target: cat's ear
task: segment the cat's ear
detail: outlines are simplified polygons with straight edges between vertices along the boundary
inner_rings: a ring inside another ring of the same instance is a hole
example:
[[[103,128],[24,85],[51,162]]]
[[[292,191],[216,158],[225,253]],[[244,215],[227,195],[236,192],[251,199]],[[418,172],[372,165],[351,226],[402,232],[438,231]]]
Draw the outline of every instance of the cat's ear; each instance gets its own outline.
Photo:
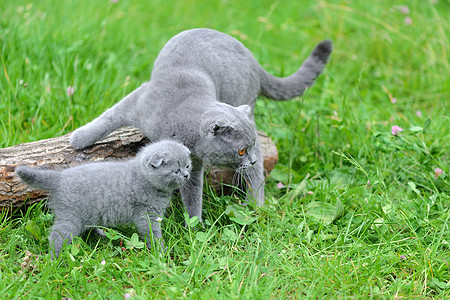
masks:
[[[242,106],[238,106],[237,109],[241,111],[249,117],[253,116],[252,115],[252,110],[250,106],[248,105],[240,105]]]
[[[218,120],[214,120],[216,121],[207,121],[203,122],[202,127],[203,132],[213,135],[219,135],[229,131],[233,129],[233,127],[228,123]]]
[[[155,154],[154,154],[145,158],[145,165],[150,168],[157,168],[161,166],[164,162],[165,157],[163,154],[159,153]]]
[[[230,125],[222,122],[214,122],[211,126],[211,131],[210,131],[213,135],[217,135],[222,134],[228,131],[233,129],[234,128]]]

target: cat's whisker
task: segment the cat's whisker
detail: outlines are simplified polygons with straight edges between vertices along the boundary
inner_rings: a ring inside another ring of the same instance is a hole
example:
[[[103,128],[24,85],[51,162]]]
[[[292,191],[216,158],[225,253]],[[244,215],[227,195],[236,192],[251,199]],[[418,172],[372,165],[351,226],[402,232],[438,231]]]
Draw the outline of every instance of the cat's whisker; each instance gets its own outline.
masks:
[[[237,186],[239,183],[239,178],[240,176],[237,170],[236,173],[235,171],[232,178],[232,182],[231,182],[233,186]]]

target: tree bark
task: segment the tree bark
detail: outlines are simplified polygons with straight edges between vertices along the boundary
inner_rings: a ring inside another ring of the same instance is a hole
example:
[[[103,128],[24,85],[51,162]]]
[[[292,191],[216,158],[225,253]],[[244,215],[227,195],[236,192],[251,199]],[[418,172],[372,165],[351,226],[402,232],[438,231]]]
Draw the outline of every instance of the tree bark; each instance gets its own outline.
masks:
[[[137,129],[130,127],[124,127],[114,132],[104,139],[82,150],[74,150],[69,143],[70,134],[59,137],[18,145],[7,148],[0,149],[0,211],[5,209],[13,211],[19,208],[26,207],[44,199],[49,195],[44,191],[24,185],[14,173],[15,167],[21,164],[56,169],[61,169],[80,165],[88,162],[114,160],[126,158],[134,156],[141,147],[150,142],[148,138],[144,137]],[[222,187],[231,183],[234,172],[228,169],[208,168],[207,181],[215,190],[227,192],[227,189]],[[259,132],[263,155],[266,177],[275,166],[278,160],[278,152],[272,141],[263,133]]]

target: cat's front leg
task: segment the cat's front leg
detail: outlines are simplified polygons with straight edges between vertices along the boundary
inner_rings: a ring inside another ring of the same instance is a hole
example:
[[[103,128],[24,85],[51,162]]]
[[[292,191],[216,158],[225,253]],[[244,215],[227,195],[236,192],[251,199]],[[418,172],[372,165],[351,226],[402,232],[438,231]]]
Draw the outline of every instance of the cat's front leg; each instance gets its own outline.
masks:
[[[256,203],[257,206],[262,206],[264,203],[264,185],[265,187],[264,173],[263,158],[259,138],[259,136],[256,141],[255,147],[256,163],[252,167],[247,170],[244,175],[245,179],[244,182],[246,193],[246,203]]]
[[[190,178],[180,189],[181,196],[187,212],[190,218],[197,216],[201,223],[202,219],[202,204],[203,182],[203,174],[204,170],[203,161],[197,158],[192,158],[192,167],[191,174]]]
[[[162,235],[160,224],[161,217],[157,216],[153,213],[149,213],[147,214],[143,214],[139,217],[135,217],[134,223],[137,229],[139,234],[146,242],[147,247],[150,249],[152,248],[152,241],[159,244],[161,251],[164,252],[166,251],[163,240]],[[151,228],[152,236],[150,233],[150,227]]]
[[[144,83],[143,85],[128,95],[119,102],[89,123],[75,130],[70,137],[70,143],[73,148],[78,149],[82,149],[93,144],[107,136],[111,132],[121,127],[128,125],[136,125],[136,104],[141,96],[145,94],[148,88],[148,83]]]
[[[124,120],[121,115],[116,112],[118,111],[117,107],[122,104],[120,103],[107,110],[100,116],[89,123],[77,129],[71,134],[70,139],[70,143],[73,148],[78,149],[82,149],[93,144],[97,141],[101,140],[114,130],[125,125]]]

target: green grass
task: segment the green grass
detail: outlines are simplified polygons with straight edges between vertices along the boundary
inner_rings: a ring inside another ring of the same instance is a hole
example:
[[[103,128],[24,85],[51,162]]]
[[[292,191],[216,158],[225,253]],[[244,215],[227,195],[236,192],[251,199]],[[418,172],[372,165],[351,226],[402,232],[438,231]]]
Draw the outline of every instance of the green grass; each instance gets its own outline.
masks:
[[[266,69],[279,77],[291,74],[320,40],[331,37],[336,47],[327,69],[305,96],[288,102],[257,101],[256,124],[275,141],[279,151],[279,163],[266,184],[267,205],[254,211],[237,206],[233,198],[216,196],[206,186],[204,196],[205,227],[200,229],[185,228],[182,206],[176,198],[163,223],[164,237],[171,252],[163,255],[134,242],[129,229],[108,230],[108,238],[84,237],[65,249],[61,258],[52,263],[48,250],[47,234],[53,219],[43,203],[33,206],[19,217],[0,216],[0,293],[4,299],[23,298],[122,299],[127,292],[142,298],[223,298],[227,299],[306,298],[379,298],[398,299],[450,297],[449,127],[448,108],[450,94],[449,57],[450,7],[448,1],[407,0],[410,12],[406,16],[397,7],[398,1],[321,0],[317,1],[120,1],[114,4],[107,1],[63,1],[47,0],[29,1],[0,1],[0,148],[65,134],[91,120],[149,78],[153,62],[162,46],[176,33],[192,27],[209,27],[231,34],[243,42]],[[26,250],[31,253],[30,265],[22,271]],[[391,134],[393,124],[405,129],[397,137]],[[65,93],[68,86],[76,88],[71,98]],[[436,178],[433,170],[439,167],[444,173]],[[413,20],[410,26],[403,21],[408,16]]]

